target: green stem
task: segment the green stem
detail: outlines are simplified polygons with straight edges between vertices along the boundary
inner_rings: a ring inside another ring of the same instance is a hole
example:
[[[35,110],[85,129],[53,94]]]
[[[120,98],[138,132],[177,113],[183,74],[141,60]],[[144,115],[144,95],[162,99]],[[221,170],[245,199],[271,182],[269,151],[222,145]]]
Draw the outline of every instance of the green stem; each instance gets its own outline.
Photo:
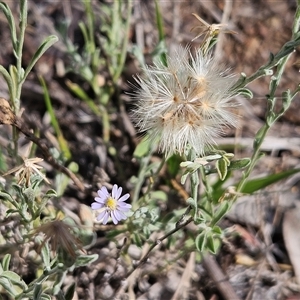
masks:
[[[285,110],[277,114],[274,112],[276,101],[275,93],[280,81],[285,67],[290,55],[288,55],[282,59],[278,65],[277,72],[273,78],[270,85],[270,93],[268,97],[269,105],[268,112],[266,118],[266,122],[260,129],[257,133],[254,140],[254,151],[251,158],[251,162],[246,171],[244,172],[243,177],[239,184],[237,188],[237,192],[242,192],[244,186],[249,176],[260,157],[260,149],[263,142],[270,128],[279,117],[283,114]]]
[[[20,100],[22,85],[21,83],[23,79],[24,75],[24,71],[22,68],[22,54],[24,42],[26,26],[27,26],[27,0],[21,0],[20,3],[20,32],[17,44],[16,55],[16,63],[18,78],[18,82],[16,87],[17,91],[16,89],[15,99],[13,99],[16,108],[15,113],[18,114],[20,106]]]
[[[300,0],[297,0],[297,7],[295,15],[294,20],[292,31],[293,38],[295,39],[297,35],[297,32],[299,35],[300,21]]]
[[[112,76],[114,84],[115,83],[116,83],[122,72],[124,68],[124,65],[126,57],[128,44],[129,39],[128,37],[130,26],[131,17],[132,13],[132,1],[128,1],[127,14],[126,22],[125,27],[125,35],[126,35],[123,40],[123,43],[121,53],[119,56],[119,59],[117,67],[113,76]]]
[[[266,135],[270,127],[269,125],[265,124],[264,124],[259,131],[256,136],[260,135],[259,136],[259,139],[257,139],[254,151],[251,158],[251,161],[247,169],[243,174],[243,177],[239,184],[237,188],[237,193],[241,192],[249,176],[260,157],[260,149]]]
[[[164,29],[163,18],[160,9],[158,0],[155,0],[155,8],[156,20],[159,37],[159,42],[164,45],[164,49],[165,47],[165,34]],[[162,62],[166,67],[167,65],[167,56],[165,52],[166,51],[162,52],[160,56]]]
[[[143,184],[145,180],[146,174],[148,170],[150,160],[152,156],[152,154],[154,150],[158,146],[154,145],[153,145],[149,152],[149,154],[141,159],[140,168],[138,174],[139,174],[138,177],[137,182],[135,186],[132,203],[136,203],[139,198],[140,192]],[[158,175],[162,168],[165,163],[165,158],[163,158],[158,168],[153,176],[155,177]],[[146,192],[146,193],[147,194],[149,191]]]
[[[100,105],[99,108],[101,112],[102,122],[103,130],[102,128],[103,136],[103,140],[106,145],[108,145],[110,140],[110,124],[109,115],[106,108],[104,106]]]
[[[23,294],[18,295],[17,299],[23,299],[19,297],[23,297],[26,296],[31,292],[32,292],[37,284],[41,284],[46,281],[49,277],[49,276],[63,272],[64,266],[62,263],[60,263],[52,269],[50,270],[44,270],[43,274],[38,278],[35,281],[31,282],[27,290],[22,293]]]
[[[134,191],[133,195],[132,204],[136,203],[139,198],[140,193],[142,186],[144,182],[145,177],[148,166],[151,156],[152,155],[148,155],[148,156],[142,158],[140,164],[140,168],[138,174],[137,182],[136,182]],[[149,152],[152,153],[152,151]]]
[[[206,194],[209,201],[211,203],[213,202],[213,198],[212,193],[213,191],[211,186],[207,180],[207,175],[206,177],[204,166],[200,166],[200,173],[202,182],[204,185],[206,190]]]
[[[191,187],[191,196],[193,199],[195,204],[195,208],[194,219],[198,218],[197,217],[198,211],[198,198],[199,180],[199,173],[197,169],[196,171],[192,173],[190,177]],[[187,160],[190,161],[194,161],[196,157],[196,154],[194,150],[192,148],[189,152]]]
[[[87,18],[88,36],[88,45],[89,43],[88,49],[88,51],[91,55],[92,54],[94,53],[96,48],[95,44],[94,35],[95,30],[94,29],[94,16],[90,0],[86,0],[85,2],[85,6]]]

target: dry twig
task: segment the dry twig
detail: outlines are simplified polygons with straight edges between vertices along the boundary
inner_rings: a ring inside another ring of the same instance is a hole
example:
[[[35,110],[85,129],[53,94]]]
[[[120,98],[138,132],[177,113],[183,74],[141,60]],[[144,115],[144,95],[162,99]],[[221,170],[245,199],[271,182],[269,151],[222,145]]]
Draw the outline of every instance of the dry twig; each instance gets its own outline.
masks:
[[[84,186],[76,176],[76,175],[67,168],[57,162],[50,152],[44,140],[35,136],[27,127],[22,120],[22,119],[16,116],[11,109],[8,101],[3,98],[0,98],[0,124],[11,125],[15,127],[24,134],[27,138],[38,146],[42,152],[45,160],[50,164],[57,170],[63,173],[73,180],[73,181],[80,190],[83,191],[85,190]]]

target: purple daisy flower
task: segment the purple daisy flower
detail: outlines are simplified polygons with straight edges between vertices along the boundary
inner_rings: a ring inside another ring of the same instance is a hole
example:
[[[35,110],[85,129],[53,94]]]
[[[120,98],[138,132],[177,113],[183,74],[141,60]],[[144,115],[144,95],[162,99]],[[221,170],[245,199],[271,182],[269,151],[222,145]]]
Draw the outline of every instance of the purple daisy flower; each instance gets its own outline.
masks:
[[[124,213],[130,211],[131,205],[124,202],[128,199],[130,195],[128,193],[120,197],[122,192],[122,187],[119,187],[114,183],[111,195],[108,191],[107,188],[103,186],[100,190],[97,191],[98,197],[95,197],[95,201],[91,205],[91,209],[96,210],[102,209],[102,210],[97,217],[97,221],[103,221],[101,222],[106,225],[110,216],[114,224],[116,224],[123,219],[124,220],[128,217]]]

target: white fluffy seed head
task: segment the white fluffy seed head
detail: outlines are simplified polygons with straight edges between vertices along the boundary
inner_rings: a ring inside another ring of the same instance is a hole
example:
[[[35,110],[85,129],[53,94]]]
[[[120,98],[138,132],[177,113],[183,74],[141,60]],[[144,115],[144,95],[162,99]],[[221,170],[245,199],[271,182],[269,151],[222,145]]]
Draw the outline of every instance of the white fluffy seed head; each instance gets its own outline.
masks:
[[[232,108],[237,104],[231,100],[230,89],[234,83],[233,77],[226,75],[226,70],[216,64],[211,56],[205,56],[199,49],[193,57],[189,48],[181,48],[167,59],[167,67],[160,63],[144,68],[144,78],[137,76],[135,79],[138,85],[134,95],[136,106],[133,112],[133,118],[142,133],[148,130],[149,138],[154,142],[158,142],[159,149],[168,156],[174,153],[182,154],[188,145],[199,155],[204,155],[206,151],[213,147],[216,138],[222,135],[224,126],[237,126],[237,116],[232,112]]]

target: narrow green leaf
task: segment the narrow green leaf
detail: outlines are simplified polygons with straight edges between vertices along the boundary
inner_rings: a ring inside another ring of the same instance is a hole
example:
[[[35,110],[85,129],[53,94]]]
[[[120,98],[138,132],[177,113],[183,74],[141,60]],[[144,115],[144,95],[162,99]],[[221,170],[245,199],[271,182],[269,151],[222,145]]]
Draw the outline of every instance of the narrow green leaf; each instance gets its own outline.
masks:
[[[26,0],[21,0],[19,1],[20,7],[20,21],[19,26],[20,28],[24,27],[24,31],[25,33],[25,29],[27,25],[28,6],[28,1]]]
[[[6,157],[3,151],[0,151],[0,174],[2,174],[8,170],[7,162],[6,161]],[[0,185],[0,189],[2,187],[1,183]]]
[[[91,42],[89,38],[88,30],[85,24],[83,23],[85,22],[79,22],[78,25],[82,33],[84,40],[84,44],[86,47],[86,49],[89,54],[93,52],[94,50],[93,46],[92,48],[91,46]]]
[[[35,283],[34,286],[33,296],[33,300],[39,300],[41,299],[42,289],[42,284],[40,283]]]
[[[131,48],[131,52],[134,57],[136,58],[139,63],[141,67],[145,67],[145,57],[143,52],[140,46],[139,48],[137,45],[133,45]]]
[[[223,159],[219,159],[216,163],[216,166],[218,173],[219,176],[222,181],[225,179],[228,171],[228,164],[224,158],[221,158]]]
[[[240,89],[236,87],[245,86],[245,83],[247,76],[246,74],[242,72],[240,75],[239,79],[237,81],[231,89],[230,91],[231,91],[233,95],[238,95],[238,91]]]
[[[291,91],[289,90],[287,90],[282,93],[282,105],[283,107],[281,113],[284,113],[289,107],[291,103],[292,99]]]
[[[215,36],[210,39],[210,40],[206,51],[209,52],[214,46],[217,42],[218,41],[217,36]]]
[[[215,244],[214,246],[214,241],[213,237],[211,233],[207,234],[207,239],[206,243],[207,251],[208,249],[211,253],[215,254],[216,253]]]
[[[294,169],[292,170],[284,171],[276,174],[272,174],[262,178],[253,179],[246,182],[241,192],[250,194],[267,187],[268,186],[288,177],[292,175],[300,172],[300,169]]]
[[[162,15],[160,11],[158,0],[155,0],[155,6],[156,20],[159,36],[159,40],[164,46],[165,44],[165,36],[164,32],[163,19]],[[166,54],[167,53],[163,52],[160,57],[161,62],[166,66],[167,65],[167,61]]]
[[[207,236],[206,232],[202,232],[196,237],[195,241],[195,245],[197,249],[199,252],[203,252],[205,249],[207,241]]]
[[[161,14],[159,5],[157,0],[155,0],[155,10],[157,26],[159,35],[159,41],[164,40],[165,37],[164,32],[163,19],[162,14]]]
[[[95,115],[100,116],[102,115],[100,110],[95,103],[86,93],[78,84],[74,83],[69,80],[68,80],[65,82],[69,89],[78,97],[82,100],[87,103],[90,108]]]
[[[57,197],[57,192],[55,190],[51,189],[50,190],[49,189],[43,197],[44,198],[48,198]]]
[[[265,132],[267,129],[266,130],[267,125],[265,123],[258,131],[255,136],[254,138],[253,147],[255,149],[257,148],[262,138],[263,135],[264,137]]]
[[[162,191],[154,191],[149,193],[151,194],[149,195],[152,201],[153,200],[159,200],[165,202],[169,199],[168,198],[166,193]]]
[[[246,167],[250,164],[251,160],[250,158],[242,158],[244,159],[235,160],[230,162],[230,166],[227,168],[230,170],[237,170],[242,169]]]
[[[40,46],[32,58],[25,71],[24,77],[22,78],[22,82],[24,82],[26,78],[38,60],[52,45],[58,41],[58,37],[54,35],[50,35],[52,36],[47,37]]]
[[[187,169],[182,176],[181,179],[181,184],[183,184],[184,185],[187,179],[187,178],[190,174],[190,173]]]
[[[0,276],[6,278],[12,282],[12,283],[17,285],[21,287],[24,291],[27,287],[27,286],[24,281],[23,281],[19,275],[14,272],[10,271],[4,271]]]
[[[142,247],[143,245],[142,238],[141,240],[140,234],[134,232],[133,234],[133,238],[134,244],[138,246],[138,247]]]
[[[19,283],[21,279],[21,277],[17,274],[15,272],[9,271],[4,271],[3,273],[2,271],[1,277],[4,277],[10,280],[15,283],[15,282]]]
[[[66,300],[72,300],[75,292],[76,284],[74,283],[72,283],[67,289],[64,296]]]
[[[210,233],[209,235],[208,233],[207,240],[207,248],[212,254],[216,254],[219,249],[220,249],[221,243],[219,238],[215,237]]]
[[[6,292],[12,296],[14,300],[15,298],[21,291],[20,288],[18,291],[15,286],[13,286],[11,282],[6,278],[5,277],[1,277],[1,274],[0,276],[0,285],[2,285]]]
[[[44,80],[40,75],[39,79],[43,89],[44,98],[47,110],[50,116],[51,122],[52,125],[55,131],[57,137],[58,143],[63,154],[65,159],[67,160],[71,159],[71,152],[69,148],[68,144],[64,137],[60,127],[53,108],[48,90],[48,89]]]
[[[173,178],[175,178],[178,173],[180,169],[180,164],[182,161],[182,160],[181,156],[177,155],[172,155],[167,161],[167,167],[168,171]]]
[[[11,65],[9,67],[9,73],[11,78],[13,82],[13,85],[16,86],[18,85],[19,77],[18,71],[16,67],[17,66]]]
[[[235,93],[235,95],[241,95],[247,98],[251,99],[253,98],[253,94],[249,89],[245,88],[240,88],[242,89],[238,89]]]
[[[51,268],[51,264],[50,249],[48,244],[46,241],[43,246],[41,250],[41,254],[44,264],[46,268],[46,269],[50,269]]]
[[[211,227],[215,226],[224,216],[228,211],[230,207],[229,203],[227,201],[223,201],[225,202],[222,202],[215,213],[214,213],[212,222],[210,223]]]
[[[272,63],[275,59],[275,55],[271,52],[269,54],[269,63]],[[265,72],[269,71],[271,70],[266,69]],[[266,75],[268,75],[267,72]]]
[[[230,162],[231,157],[226,155],[226,154],[222,156],[222,160],[223,159],[225,164],[226,164],[228,170],[229,165],[230,167],[231,160]]]
[[[281,180],[288,178],[288,177],[300,172],[300,169],[294,169],[292,170],[285,171],[275,174],[273,174],[265,176],[266,177],[252,179],[247,181],[241,192],[243,193],[250,194],[265,188]],[[213,196],[215,201],[216,201],[222,196],[225,191],[225,190],[219,183],[214,190],[214,192]]]
[[[222,235],[223,233],[222,229],[218,226],[213,226],[212,231],[213,233],[218,235]]]
[[[13,203],[15,202],[11,195],[7,192],[5,191],[0,191],[0,199],[6,200],[12,203]]]
[[[9,266],[11,258],[11,255],[10,254],[6,254],[3,258],[2,263],[3,271],[7,271],[9,270]]]
[[[59,173],[61,174],[56,175],[55,180],[55,184],[57,192],[58,197],[62,196],[64,193],[70,181],[70,178],[64,174],[63,173]]]
[[[77,257],[74,265],[76,266],[74,267],[78,267],[85,266],[97,260],[98,258],[98,254],[94,254],[92,255],[81,255]]]
[[[194,221],[196,225],[197,225],[210,222],[212,221],[212,213],[211,209],[212,209],[210,204],[208,204],[204,206],[201,206],[201,212],[200,216],[195,219]]]
[[[10,29],[11,37],[13,45],[13,49],[16,50],[17,42],[17,36],[16,32],[15,21],[12,13],[9,7],[6,3],[2,2],[0,2],[0,10],[2,10],[5,15],[6,18],[8,22]]]
[[[119,39],[121,42],[120,46],[119,46],[121,50],[120,54],[116,57],[118,58],[117,64],[117,68],[113,76],[113,82],[116,83],[124,69],[124,66],[127,55],[128,47],[128,38],[122,38],[124,39]],[[127,14],[125,18],[125,25],[124,23],[116,26],[116,28],[120,27],[121,26],[123,27],[125,32],[125,36],[128,36],[130,31],[132,11],[132,1],[127,1],[127,6],[126,11],[127,9]],[[122,5],[122,1],[118,1],[119,5],[118,15],[120,16],[119,20],[121,20],[122,15],[121,11]]]
[[[160,41],[155,47],[153,51],[151,53],[152,58],[153,56],[153,61],[156,62],[162,62],[163,64],[167,64],[167,61],[165,62],[162,61],[163,58],[161,57],[165,57],[167,52],[167,48],[164,41]]]
[[[12,99],[14,94],[15,87],[13,83],[12,79],[8,71],[1,65],[0,66],[0,72],[5,80],[8,86],[10,98],[12,98],[8,100],[10,100],[10,103],[14,106],[14,103],[11,103],[11,101],[13,101],[13,99]]]
[[[6,212],[6,217],[8,217],[12,214],[15,213],[19,213],[19,210],[15,209],[8,209]]]
[[[137,146],[133,154],[134,157],[137,158],[141,158],[147,156],[151,150],[151,142],[148,136],[145,136],[140,142]]]
[[[74,83],[67,79],[66,84],[71,91],[78,97],[82,100],[86,102],[91,101],[93,100],[87,95],[87,94],[78,84]]]

